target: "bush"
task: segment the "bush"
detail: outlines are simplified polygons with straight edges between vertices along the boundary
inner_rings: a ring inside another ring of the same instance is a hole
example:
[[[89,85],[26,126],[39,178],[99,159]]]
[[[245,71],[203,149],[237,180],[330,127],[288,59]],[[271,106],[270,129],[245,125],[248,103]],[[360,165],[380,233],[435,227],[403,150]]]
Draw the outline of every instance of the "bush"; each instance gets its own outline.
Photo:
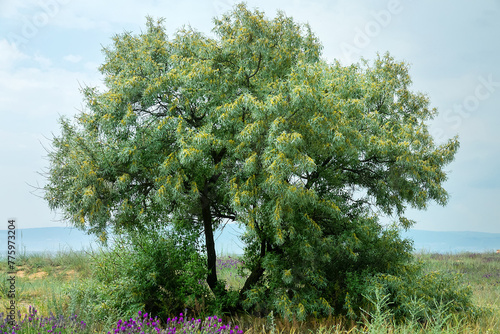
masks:
[[[413,248],[411,241],[402,238],[399,229],[390,227],[385,229],[372,225],[372,229],[365,229],[365,233],[359,229],[354,232],[359,242],[352,247],[356,257],[340,256],[335,266],[330,267],[329,276],[333,287],[329,300],[332,304],[336,302],[336,311],[347,315],[353,319],[359,320],[364,314],[363,309],[371,313],[373,306],[372,300],[376,300],[376,291],[387,297],[387,310],[396,322],[411,320],[422,323],[431,321],[436,322],[442,321],[436,315],[447,318],[457,315],[461,317],[476,317],[481,310],[473,305],[471,288],[463,283],[460,275],[441,272],[426,272],[422,263],[416,262],[412,252]],[[338,304],[341,297],[343,300],[342,313]]]
[[[295,242],[285,242],[280,248],[280,252],[267,253],[261,265],[267,270],[259,285],[246,293],[245,307],[265,314],[272,311],[286,319],[306,320],[308,316],[317,317],[332,315],[353,315],[363,304],[363,294],[367,291],[366,278],[378,273],[399,274],[412,259],[412,245],[410,241],[402,238],[396,228],[382,228],[375,218],[359,218],[364,220],[360,224],[346,221],[342,231],[324,229],[322,238],[312,238],[308,240],[312,248],[319,247],[320,251],[308,253],[301,245],[302,239]],[[252,258],[248,259],[252,255],[247,252],[246,265],[252,266]],[[316,244],[322,243],[321,247]]]
[[[112,325],[114,320],[120,317],[122,312],[113,308],[110,302],[109,293],[106,284],[93,278],[86,279],[72,282],[66,288],[67,293],[70,297],[69,306],[69,311],[73,314],[79,314],[81,318],[90,323],[101,322],[108,326]]]
[[[206,276],[204,258],[198,251],[195,237],[164,230],[160,231],[148,230],[119,236],[115,239],[114,246],[99,252],[94,258],[92,278],[75,283],[69,289],[72,310],[91,315],[96,319],[103,321],[113,321],[119,317],[130,318],[139,311],[144,310],[165,319],[172,314],[178,313],[186,308],[192,308],[199,301],[210,296],[204,280]]]
[[[472,289],[461,281],[459,274],[453,274],[435,271],[426,273],[422,268],[421,264],[415,264],[407,268],[409,269],[405,274],[399,275],[379,274],[368,279],[367,283],[370,288],[368,295],[373,295],[373,291],[378,288],[388,295],[388,306],[396,321],[401,321],[406,319],[410,319],[422,323],[428,321],[441,321],[435,317],[438,314],[442,317],[448,318],[455,314],[465,317],[475,318],[481,310],[472,303]]]
[[[438,271],[426,272],[423,268],[423,263],[409,262],[396,273],[379,273],[362,276],[351,276],[348,282],[350,293],[346,294],[345,307],[352,319],[359,319],[368,317],[368,321],[388,321],[395,324],[407,323],[414,324],[425,324],[425,326],[438,327],[442,326],[451,319],[462,319],[467,318],[475,321],[484,311],[472,303],[472,289],[463,283],[459,274],[452,274]]]

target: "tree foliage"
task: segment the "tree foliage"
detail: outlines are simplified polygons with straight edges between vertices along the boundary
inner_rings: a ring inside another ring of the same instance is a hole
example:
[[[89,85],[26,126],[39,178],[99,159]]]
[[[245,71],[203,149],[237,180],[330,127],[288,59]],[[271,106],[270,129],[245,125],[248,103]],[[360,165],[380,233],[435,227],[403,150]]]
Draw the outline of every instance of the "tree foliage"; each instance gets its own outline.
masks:
[[[377,218],[378,214],[394,215],[400,227],[407,228],[413,223],[403,216],[407,207],[425,209],[430,200],[444,205],[449,197],[442,185],[446,178],[444,167],[452,161],[459,145],[456,137],[439,146],[434,142],[426,124],[436,113],[425,95],[411,91],[408,66],[387,54],[369,62],[344,66],[338,62],[330,63],[321,58],[322,45],[307,25],[298,24],[281,12],[271,21],[257,10],[251,11],[240,3],[233,11],[214,20],[213,38],[189,28],[181,28],[169,38],[160,20],[147,19],[147,30],[137,35],[126,33],[114,36],[112,46],[104,49],[105,63],[99,68],[104,76],[105,90],[89,87],[83,89],[87,107],[73,120],[61,119],[62,133],[53,140],[45,197],[52,209],[59,209],[72,224],[98,234],[111,227],[118,232],[136,231],[144,227],[173,225],[203,234],[206,258],[207,283],[215,293],[224,294],[217,288],[216,257],[213,233],[227,220],[245,225],[245,262],[251,273],[240,293],[240,304],[250,309],[277,310],[284,316],[303,319],[308,315],[345,311],[345,302],[355,277],[380,273],[398,274],[411,258],[411,243],[401,239],[396,229],[383,229]]]

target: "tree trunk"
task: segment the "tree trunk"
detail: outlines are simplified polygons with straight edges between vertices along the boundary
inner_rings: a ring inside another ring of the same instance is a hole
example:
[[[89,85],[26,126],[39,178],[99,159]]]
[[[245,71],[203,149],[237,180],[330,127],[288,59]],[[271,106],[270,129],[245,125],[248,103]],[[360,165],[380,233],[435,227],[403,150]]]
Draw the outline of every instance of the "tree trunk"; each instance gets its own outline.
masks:
[[[209,200],[205,194],[201,194],[202,217],[204,228],[206,245],[207,255],[207,267],[209,271],[207,278],[207,282],[211,290],[214,291],[217,283],[216,260],[215,242],[214,241],[212,221],[212,213],[211,213]]]
[[[258,264],[251,273],[245,282],[245,283],[239,294],[239,300],[242,301],[245,299],[244,293],[252,288],[252,286],[258,282],[262,276],[264,272],[264,268],[263,270],[260,259]]]
[[[256,284],[260,279],[262,276],[264,272],[264,268],[262,268],[262,260],[265,255],[266,251],[266,241],[264,240],[262,241],[261,242],[261,247],[260,258],[256,267],[254,268],[249,276],[246,280],[244,285],[242,289],[240,290],[239,297],[240,302],[245,299],[244,293],[252,288],[252,286]]]
[[[213,231],[213,216],[211,210],[211,202],[209,194],[211,189],[221,175],[220,173],[211,176],[211,178],[205,182],[201,195],[201,201],[202,217],[204,228],[206,245],[207,255],[207,267],[209,271],[207,278],[207,282],[211,290],[217,295],[217,291],[215,291],[217,284],[216,259],[217,261]],[[226,152],[225,148],[218,152],[212,151],[212,156],[214,160],[214,165],[219,163]]]

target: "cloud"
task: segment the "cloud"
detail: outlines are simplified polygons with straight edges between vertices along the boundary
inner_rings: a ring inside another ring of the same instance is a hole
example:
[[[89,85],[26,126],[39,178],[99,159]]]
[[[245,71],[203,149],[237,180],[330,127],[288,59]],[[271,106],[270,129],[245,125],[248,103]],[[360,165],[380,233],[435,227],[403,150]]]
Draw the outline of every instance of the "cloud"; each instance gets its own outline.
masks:
[[[5,69],[10,69],[17,62],[28,58],[28,56],[20,51],[14,44],[10,43],[5,39],[0,39],[0,70]]]
[[[52,60],[38,53],[32,57],[35,62],[42,68],[47,68],[52,66]]]
[[[53,65],[55,61],[40,54],[30,56],[24,55],[20,56],[14,52],[6,53],[0,51],[0,64],[4,58],[9,59],[12,65],[0,67],[0,111],[0,115],[4,116],[8,115],[12,120],[26,118],[25,126],[36,126],[38,122],[48,117],[55,119],[60,114],[76,114],[76,108],[82,107],[76,103],[83,101],[80,92],[80,83],[95,85],[100,84],[99,74],[96,70],[92,71],[72,71]],[[23,59],[24,63],[14,66],[15,59]]]
[[[19,18],[20,14],[22,11],[26,11],[27,8],[32,7],[36,5],[36,2],[32,0],[18,1],[11,1],[5,0],[7,1],[2,1],[0,4],[0,17],[9,19],[10,18]]]
[[[63,59],[66,61],[73,63],[77,63],[81,61],[82,59],[82,57],[78,55],[73,55],[72,54],[65,56]]]

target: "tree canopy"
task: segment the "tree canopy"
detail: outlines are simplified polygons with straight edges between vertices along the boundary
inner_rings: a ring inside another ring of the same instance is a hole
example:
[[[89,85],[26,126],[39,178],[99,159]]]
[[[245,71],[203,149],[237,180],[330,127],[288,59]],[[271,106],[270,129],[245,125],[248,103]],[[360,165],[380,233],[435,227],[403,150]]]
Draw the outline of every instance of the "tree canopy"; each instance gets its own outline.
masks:
[[[430,200],[444,205],[449,197],[442,185],[446,178],[444,167],[452,161],[459,145],[456,137],[438,146],[429,133],[427,123],[436,113],[425,95],[411,91],[407,64],[395,60],[388,54],[347,67],[321,58],[322,45],[307,25],[299,24],[280,11],[272,21],[257,10],[251,11],[241,4],[214,21],[213,38],[186,27],[168,37],[161,20],[147,19],[147,30],[138,34],[124,33],[114,36],[112,45],[104,49],[105,61],[100,70],[104,76],[105,90],[87,87],[82,90],[87,106],[73,119],[61,118],[61,134],[53,139],[45,197],[52,209],[59,209],[69,223],[99,235],[111,226],[116,232],[138,231],[147,226],[173,226],[203,236],[208,285],[217,296],[225,293],[218,288],[214,232],[229,221],[244,225],[245,263],[250,273],[244,286],[238,293],[238,305],[251,309],[275,309],[285,316],[303,318],[309,314],[343,312],[354,278],[367,274],[396,273],[410,257],[411,243],[400,238],[396,230],[385,229],[378,220],[378,214],[393,215],[404,229],[413,223],[403,216],[407,207],[425,209]]]

